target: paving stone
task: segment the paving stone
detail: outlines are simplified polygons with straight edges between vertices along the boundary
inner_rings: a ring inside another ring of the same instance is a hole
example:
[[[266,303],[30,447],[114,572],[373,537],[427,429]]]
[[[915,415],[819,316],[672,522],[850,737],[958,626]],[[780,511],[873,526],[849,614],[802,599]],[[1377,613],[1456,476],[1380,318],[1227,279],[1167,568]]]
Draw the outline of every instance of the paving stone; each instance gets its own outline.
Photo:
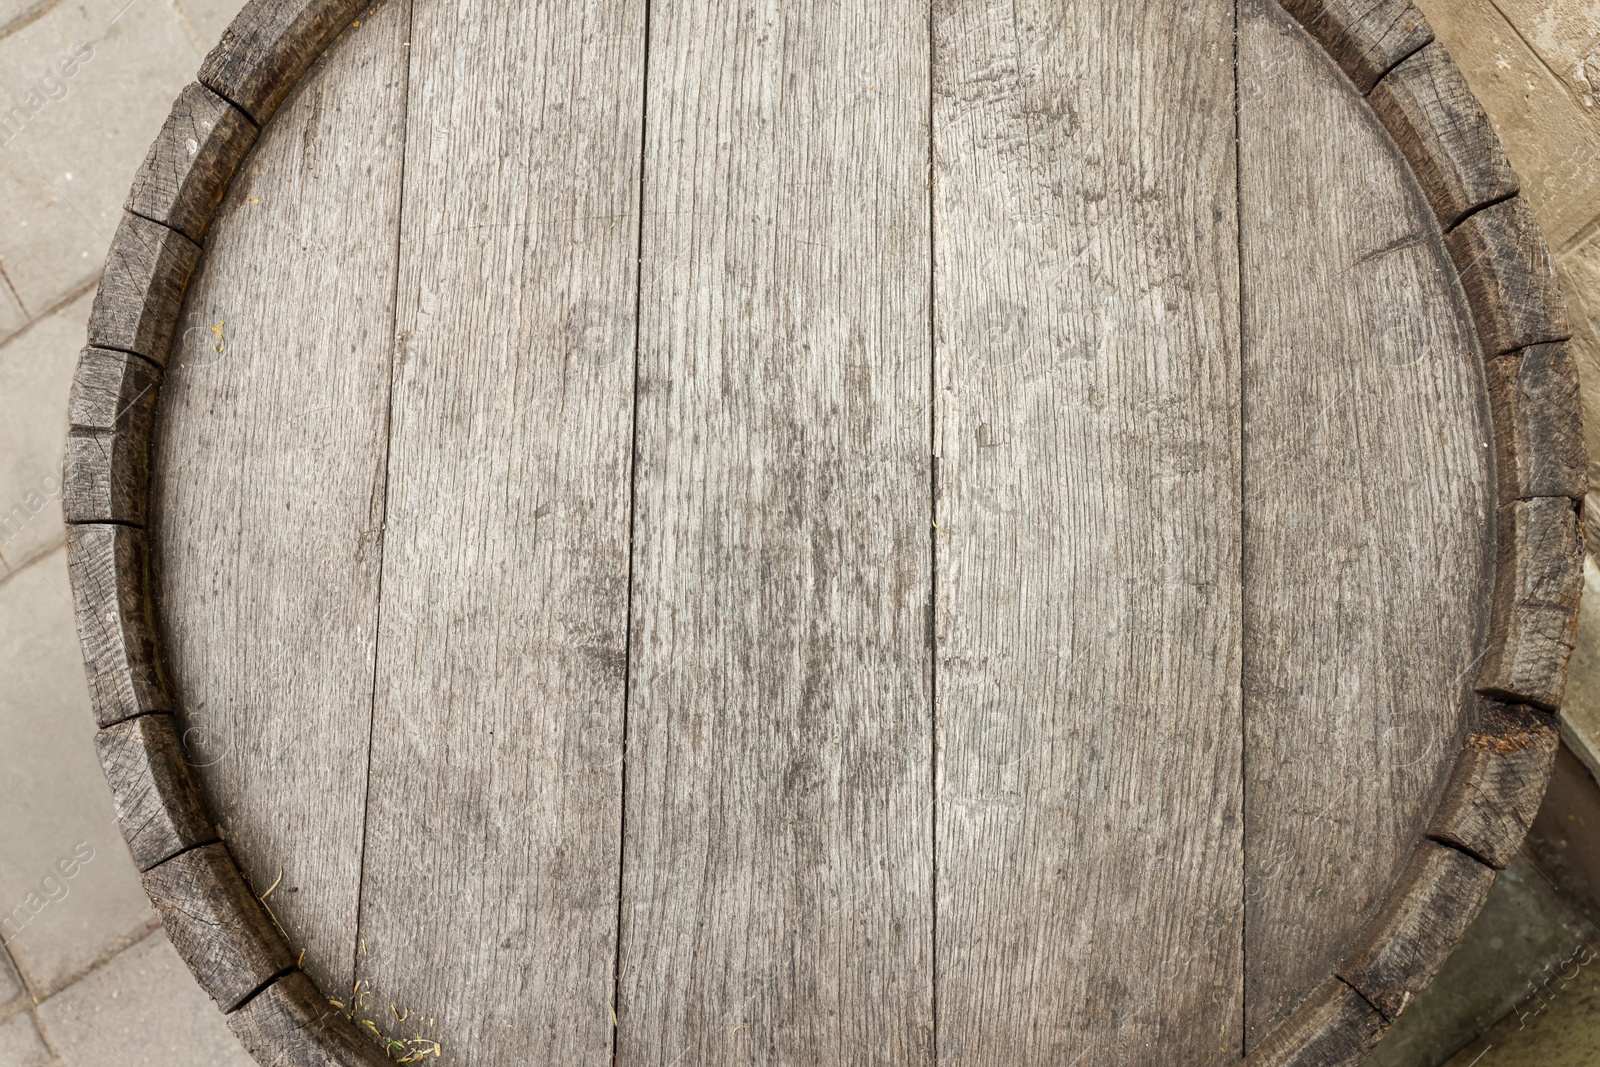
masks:
[[[21,1011],[0,1024],[0,1067],[50,1067],[58,1062],[43,1040],[31,1012]]]
[[[27,316],[25,310],[16,298],[7,281],[0,276],[0,342],[8,337],[25,324]]]
[[[1573,333],[1571,347],[1578,370],[1583,403],[1586,442],[1590,459],[1590,485],[1600,486],[1600,230],[1556,256],[1557,269],[1562,288],[1567,296]],[[1590,545],[1591,550],[1600,550],[1600,545]]]
[[[62,2],[62,0],[0,0],[0,37],[8,36],[22,28]]]
[[[1600,570],[1592,558],[1586,558],[1584,564],[1584,590],[1580,608],[1577,639],[1569,667],[1568,685],[1561,713],[1562,735],[1568,749],[1587,765],[1591,772],[1600,776]],[[1588,547],[1593,551],[1600,547],[1592,544]]]
[[[1546,65],[1560,77],[1586,108],[1600,108],[1600,40],[1600,9],[1590,0],[1497,0],[1497,6]]]
[[[25,990],[10,961],[8,953],[0,948],[0,1018],[13,1009],[14,1004],[25,996]]]
[[[0,263],[28,310],[44,309],[98,273],[134,174],[179,90],[192,79],[197,67],[195,52],[169,3],[119,0],[79,0],[61,5],[0,42],[0,199]]]
[[[162,932],[158,931],[78,983],[39,1005],[38,1014],[44,1033],[59,1052],[66,1067],[101,1067],[109,1063],[138,1067],[255,1067],[228,1029],[220,1012],[199,987]]]
[[[174,0],[182,16],[186,18],[192,26],[197,37],[203,44],[203,51],[208,52],[220,38],[223,32],[243,6],[242,0]]]
[[[73,303],[35,322],[31,327],[0,346],[0,577],[65,541],[61,507],[61,464],[67,424],[67,404],[78,353],[83,345],[92,293],[87,293]]]
[[[1600,109],[1587,107],[1558,79],[1489,0],[1419,0],[1419,4],[1489,115],[1522,182],[1522,192],[1529,200],[1554,248],[1561,249],[1583,232],[1600,205]],[[1574,0],[1561,0],[1564,7]]]
[[[117,825],[94,745],[95,727],[89,707],[69,592],[64,548],[0,581],[0,694],[0,813],[0,927],[10,952],[34,993],[42,996],[67,984],[105,956],[140,937],[156,923]]]

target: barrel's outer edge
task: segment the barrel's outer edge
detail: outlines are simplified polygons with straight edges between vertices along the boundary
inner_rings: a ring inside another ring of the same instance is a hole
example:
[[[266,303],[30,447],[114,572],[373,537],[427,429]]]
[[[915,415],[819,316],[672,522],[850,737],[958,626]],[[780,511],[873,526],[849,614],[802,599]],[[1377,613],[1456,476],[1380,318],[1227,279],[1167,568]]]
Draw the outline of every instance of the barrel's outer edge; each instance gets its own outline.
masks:
[[[1504,153],[1472,95],[1457,92],[1459,75],[1422,16],[1409,1],[1280,0],[1373,105],[1442,222],[1487,357],[1517,356],[1531,347],[1567,340],[1566,315],[1543,237],[1500,165]],[[140,173],[110,254],[91,322],[91,344],[163,366],[207,226],[255,136],[318,55],[369,6],[353,0],[250,0],[179,100]],[[1406,875],[1340,968],[1247,1056],[1247,1064],[1280,1066],[1358,1062],[1441,961],[1479,908],[1498,861],[1514,850],[1548,781],[1550,760],[1524,760],[1511,775],[1484,771],[1484,751],[1468,743]],[[95,464],[83,441],[108,441],[134,450],[74,479],[71,500],[89,509],[70,533],[71,576],[97,720],[107,730],[143,715],[168,715],[176,710],[161,669],[143,521],[148,505],[146,430],[119,436],[110,427],[83,427],[69,446],[68,468]],[[280,932],[262,926],[252,894],[232,924],[250,948],[260,985],[243,993],[231,986],[218,1001],[246,1035],[269,1010],[284,1040],[252,1054],[279,1058],[288,1040],[296,1063],[361,1067],[375,1063],[371,1050],[322,1012],[308,1013],[315,990],[292,964]],[[1576,601],[1536,605],[1547,616],[1530,621],[1531,599],[1496,595],[1485,660],[1504,659],[1507,635],[1575,625]],[[150,751],[138,764],[166,776],[159,794],[171,825],[198,837],[205,810],[195,788],[170,769],[171,753]],[[147,881],[168,866],[204,852],[210,878],[236,895],[244,880],[226,846],[213,842],[174,854],[147,871]],[[1530,692],[1480,680],[1479,688],[1510,703],[1557,705],[1567,662],[1561,654]],[[1489,838],[1462,839],[1465,796],[1486,782],[1482,799],[1512,808]],[[1560,587],[1581,583],[1581,552],[1543,560],[1497,561],[1497,590],[1507,567],[1540,570]],[[1528,421],[1544,413],[1522,399],[1495,412],[1497,439],[1543,440]],[[121,727],[107,773],[123,775],[128,746],[164,733]],[[173,139],[197,131],[196,171],[183,172]],[[183,925],[187,914],[161,893],[151,892],[165,923]],[[1418,106],[1416,84],[1447,89]],[[1501,502],[1502,529],[1517,505],[1548,498]],[[88,388],[93,372],[86,352],[77,385]],[[1491,155],[1478,181],[1462,168],[1484,163],[1481,151]],[[1569,360],[1555,373],[1573,377],[1557,391],[1576,389]],[[1415,950],[1417,929],[1429,930],[1426,951]],[[1444,927],[1418,917],[1447,915]],[[154,196],[150,174],[164,177]],[[1582,435],[1568,431],[1563,448]]]

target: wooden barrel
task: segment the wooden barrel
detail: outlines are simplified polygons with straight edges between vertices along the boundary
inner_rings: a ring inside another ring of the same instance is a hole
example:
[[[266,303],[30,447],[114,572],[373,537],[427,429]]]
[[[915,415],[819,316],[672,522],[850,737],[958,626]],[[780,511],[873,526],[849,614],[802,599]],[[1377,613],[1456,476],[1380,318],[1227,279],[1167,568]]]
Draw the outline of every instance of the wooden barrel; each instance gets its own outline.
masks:
[[[1582,458],[1566,321],[1547,251],[1487,120],[1417,11],[1396,0],[1091,0],[533,2],[252,0],[180,99],[136,180],[104,274],[73,396],[66,497],[74,588],[103,757],[132,852],[175,945],[260,1062],[701,1065],[1355,1063],[1436,971],[1521,839],[1546,782],[1580,582]]]

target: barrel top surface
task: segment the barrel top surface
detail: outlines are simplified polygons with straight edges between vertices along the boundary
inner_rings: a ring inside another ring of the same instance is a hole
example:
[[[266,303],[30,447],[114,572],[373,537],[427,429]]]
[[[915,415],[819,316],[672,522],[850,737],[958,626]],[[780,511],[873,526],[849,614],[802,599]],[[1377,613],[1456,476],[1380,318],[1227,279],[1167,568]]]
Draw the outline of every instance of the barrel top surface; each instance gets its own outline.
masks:
[[[136,180],[103,277],[73,395],[65,493],[73,583],[103,762],[130,848],[176,947],[261,1063],[679,1064],[1356,1063],[1436,973],[1529,825],[1548,777],[1577,605],[1584,468],[1566,320],[1547,252],[1482,110],[1410,4],[1311,0],[995,0],[534,4],[253,0],[183,94]]]

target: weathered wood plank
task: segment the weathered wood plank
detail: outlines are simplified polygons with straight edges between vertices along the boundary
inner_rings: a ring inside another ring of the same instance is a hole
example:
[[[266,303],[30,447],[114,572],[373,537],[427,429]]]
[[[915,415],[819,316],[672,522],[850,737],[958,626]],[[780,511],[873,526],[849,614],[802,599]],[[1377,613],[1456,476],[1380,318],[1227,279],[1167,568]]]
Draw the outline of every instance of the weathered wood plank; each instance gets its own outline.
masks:
[[[143,715],[102,729],[97,736],[98,753],[114,800],[116,813],[136,866],[143,872],[185,849],[219,840],[191,774],[181,740],[170,714]]]
[[[247,114],[257,126],[263,126],[311,66],[366,9],[375,6],[372,0],[251,0],[231,23],[218,44],[200,66],[198,80]]]
[[[937,583],[939,1060],[950,1064],[1121,1063],[1131,1055],[1200,1065],[1238,1060],[1242,1009],[1239,639],[1239,357],[1232,2],[935,4],[935,314],[938,396]]]
[[[72,431],[67,438],[64,462],[63,512],[67,523],[117,522],[143,526],[145,521],[149,470],[149,439],[134,443],[124,435],[101,431]]]
[[[1316,989],[1244,1060],[1246,1067],[1356,1067],[1384,1034],[1389,1024],[1363,997],[1342,980],[1331,978]]]
[[[1565,343],[1534,346],[1489,360],[1485,371],[1494,421],[1501,501],[1543,496],[1581,498],[1587,490],[1587,456],[1584,446],[1578,378],[1570,349]]]
[[[1440,223],[1448,229],[1474,209],[1518,193],[1519,183],[1492,125],[1443,45],[1434,42],[1394,67],[1373,89],[1368,100],[1411,165]]]
[[[1241,5],[1241,191],[1244,312],[1244,655],[1249,1043],[1261,1040],[1287,1011],[1326,979],[1352,940],[1383,902],[1426,824],[1467,721],[1479,623],[1486,613],[1492,492],[1488,425],[1469,316],[1442,247],[1439,227],[1392,142],[1359,96],[1293,24],[1263,0]]]
[[[211,219],[241,160],[255,143],[258,130],[247,116],[210,90],[197,83],[185,88],[174,103],[173,108],[135,177],[126,205],[128,211],[173,228],[197,243],[202,241]]]
[[[1389,1020],[1393,1020],[1432,979],[1480,909],[1494,879],[1496,870],[1457,850],[1425,840],[1419,846],[1387,902],[1336,972]]]
[[[173,707],[163,668],[158,658],[149,588],[149,566],[145,532],[122,525],[78,525],[68,528],[69,569],[91,703],[99,725],[104,727],[147,712],[171,711]]]
[[[1370,91],[1384,73],[1434,39],[1432,31],[1420,11],[1408,0],[1282,0],[1282,6],[1300,22],[1363,93]]]
[[[631,0],[607,4],[418,4],[413,32],[390,471],[361,934],[368,952],[357,967],[378,996],[438,1020],[438,1041],[480,1063],[611,1063],[628,575],[628,515],[641,110],[644,98],[645,4]]]
[[[736,7],[696,0],[652,8],[642,275],[633,614],[618,1061],[633,1064],[927,1064],[933,1061],[931,722],[928,633],[930,576],[928,116],[929,68],[927,6],[915,0],[860,5],[762,0]]]
[[[329,989],[349,990],[353,976],[379,580],[385,443],[393,324],[408,6],[386,4],[329,52],[269,125],[219,211],[169,360],[153,480],[152,527],[162,565],[163,636],[202,788],[250,878],[263,889],[282,879],[272,903],[307,971]]]
[[[1567,340],[1571,334],[1564,297],[1557,281],[1554,264],[1531,209],[1521,197],[1514,197],[1469,216],[1449,233],[1448,245],[1473,308],[1478,333],[1488,357],[1539,344]]]
[[[293,972],[272,983],[226,1018],[229,1026],[246,1050],[260,1063],[278,1067],[385,1067],[397,1061],[385,1055],[382,1046],[359,1032],[300,971]]]
[[[173,624],[213,789],[243,825],[258,883],[297,863],[277,898],[320,949],[309,962],[331,988],[349,982],[356,885],[368,889],[361,975],[393,997],[446,1019],[443,1037],[486,1061],[791,1063],[1124,1059],[1130,1045],[1201,1062],[1235,1058],[1242,975],[1239,869],[1249,866],[1247,905],[1327,881],[1378,885],[1387,869],[1357,847],[1325,880],[1326,856],[1285,855],[1272,842],[1243,855],[1237,725],[1242,714],[1271,786],[1330,804],[1316,813],[1340,848],[1356,827],[1413,841],[1434,758],[1461,723],[1452,680],[1374,677],[1367,660],[1343,680],[1378,710],[1363,720],[1323,678],[1293,694],[1269,671],[1240,697],[1238,573],[1270,624],[1327,584],[1328,571],[1379,571],[1398,615],[1362,619],[1352,594],[1371,574],[1341,574],[1322,627],[1367,651],[1417,648],[1454,664],[1471,625],[1488,464],[1460,301],[1437,281],[1441,246],[1368,121],[1329,148],[1281,138],[1257,153],[1287,190],[1270,191],[1255,219],[1268,252],[1248,269],[1322,288],[1327,307],[1245,292],[1245,426],[1233,301],[1230,3],[1058,11],[1059,4],[935,6],[937,286],[956,295],[931,309],[926,144],[904,136],[928,121],[928,26],[922,10],[800,11],[761,0],[731,21],[707,4],[657,13],[644,216],[637,601],[626,604],[643,0],[604,12],[425,8],[404,228],[398,211],[409,6],[385,7],[336,53],[352,69],[315,74],[278,121],[225,209],[227,261],[201,281],[173,353],[180,427],[164,439],[164,538],[185,595],[204,609]],[[379,1062],[297,972],[220,844],[158,861],[200,841],[167,716],[142,716],[102,734],[154,895],[237,1031],[283,1063]],[[1410,876],[1347,971],[1393,1013],[1429,975],[1482,895],[1447,859]],[[142,535],[74,532],[100,615],[98,711],[163,703],[142,585]],[[1508,487],[1572,491],[1560,345],[1516,351],[1490,368]],[[253,5],[208,64],[212,78],[269,116],[345,15],[339,0]],[[134,378],[109,360],[70,448],[69,516],[142,522],[138,451],[107,406]],[[1530,759],[1468,748],[1431,830],[1487,858],[1526,820]],[[159,226],[110,272],[96,338],[152,347],[189,269]],[[1386,1024],[1357,993],[1325,981],[1257,1054],[1332,1064],[1357,1056]],[[129,205],[199,238],[235,143],[187,174],[175,134],[157,142]],[[1418,35],[1404,4],[1318,4],[1321,30],[1357,82]],[[1334,181],[1309,206],[1280,155],[1312,156],[1307,173],[1376,174],[1378,211],[1353,238],[1313,244],[1314,266],[1283,251],[1294,227],[1373,210]],[[1303,53],[1258,50],[1250,68],[1252,0],[1247,0],[1245,91],[1255,77],[1304,123],[1307,91],[1337,124],[1337,78],[1305,77]],[[392,536],[380,635],[377,551],[384,515],[389,337],[397,338]],[[377,656],[374,797],[367,869],[361,874],[363,690]],[[631,622],[634,674],[623,899],[618,911],[624,636]],[[1379,752],[1400,797],[1323,789],[1356,749]],[[1524,311],[1503,271],[1463,261],[1483,323]],[[1544,637],[1537,565],[1516,572],[1523,589],[1500,616]],[[1289,906],[1314,954],[1360,917]],[[929,375],[938,394],[937,581],[929,551]],[[198,121],[232,123],[232,137],[254,128],[209,89],[190,87]],[[1285,740],[1334,741],[1331,765],[1280,769]],[[1303,974],[1289,969],[1279,1002],[1251,1008],[1257,1036],[1301,998]],[[1282,797],[1251,782],[1251,832],[1279,818]],[[1303,484],[1317,462],[1353,472],[1322,499]],[[1364,483],[1375,466],[1420,499],[1379,499]],[[1302,631],[1295,670],[1340,670]],[[611,1006],[611,936],[621,918],[621,1002]],[[1311,343],[1267,314],[1289,311],[1319,324]],[[1396,544],[1436,565],[1397,580]],[[1473,183],[1423,175],[1438,204]],[[1274,409],[1261,463],[1251,418]],[[1504,790],[1510,814],[1482,811],[1481,794]],[[1471,155],[1443,133],[1426,152]],[[515,989],[517,1016],[482,991]]]
[[[145,359],[123,352],[89,348],[81,354],[69,403],[69,433],[65,459],[63,509],[67,523],[120,522],[142,525],[146,517],[151,435],[161,372]]]
[[[165,361],[186,286],[200,254],[199,246],[180,233],[159,223],[125,212],[112,241],[88,323],[88,345],[132,352],[161,365]]]
[[[1554,717],[1530,708],[1486,702],[1460,754],[1429,828],[1430,836],[1468,852],[1497,869],[1503,869],[1516,854],[1540,807],[1561,739]]]
[[[1559,708],[1565,684],[1566,667],[1575,642],[1578,607],[1583,585],[1582,562],[1583,544],[1576,503],[1567,498],[1540,498],[1509,503],[1500,509],[1497,580],[1486,650],[1477,682],[1478,691],[1494,698],[1551,709]]]
[[[295,961],[251,887],[243,880],[226,846],[218,842],[183,852],[142,873],[143,886],[161,915],[167,935],[200,984],[224,1012],[230,1012],[274,978],[290,970]]]
[[[72,429],[105,432],[110,431],[137,436],[149,434],[161,380],[161,372],[150,361],[122,352],[87,347],[80,355],[69,399],[69,425]]]

